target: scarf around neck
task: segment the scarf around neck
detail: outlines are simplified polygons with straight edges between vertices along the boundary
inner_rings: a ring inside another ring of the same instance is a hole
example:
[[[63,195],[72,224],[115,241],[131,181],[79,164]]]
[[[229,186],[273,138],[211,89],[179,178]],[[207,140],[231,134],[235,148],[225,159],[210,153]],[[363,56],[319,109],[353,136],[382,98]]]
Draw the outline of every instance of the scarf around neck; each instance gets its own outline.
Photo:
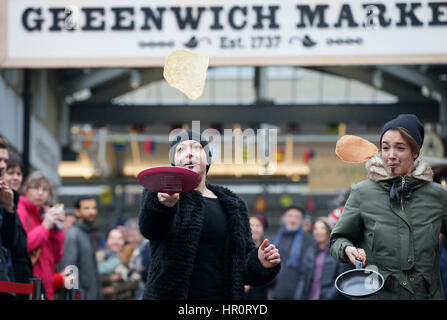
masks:
[[[296,232],[293,242],[286,265],[287,267],[298,268],[299,268],[300,264],[300,260],[302,245],[303,235],[304,231],[301,225]],[[280,230],[278,235],[274,238],[273,243],[277,248],[284,234],[288,232],[286,228],[282,227]]]

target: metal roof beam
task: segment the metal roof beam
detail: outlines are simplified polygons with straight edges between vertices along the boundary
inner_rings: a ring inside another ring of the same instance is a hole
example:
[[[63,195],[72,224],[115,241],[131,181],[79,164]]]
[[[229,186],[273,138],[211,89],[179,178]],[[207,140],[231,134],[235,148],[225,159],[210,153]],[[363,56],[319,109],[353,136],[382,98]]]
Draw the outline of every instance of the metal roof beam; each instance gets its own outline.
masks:
[[[217,122],[261,123],[284,124],[292,122],[303,123],[383,123],[402,113],[414,113],[424,122],[437,122],[439,118],[439,104],[435,101],[430,101],[423,103],[415,102],[388,104],[342,104],[338,105],[328,104],[302,105],[281,105],[263,104],[243,106],[213,105],[164,105],[160,106],[150,105],[114,105],[106,103],[78,103],[70,106],[70,117],[71,123],[113,124],[124,125],[139,123],[167,123],[171,124],[188,123],[192,121]]]

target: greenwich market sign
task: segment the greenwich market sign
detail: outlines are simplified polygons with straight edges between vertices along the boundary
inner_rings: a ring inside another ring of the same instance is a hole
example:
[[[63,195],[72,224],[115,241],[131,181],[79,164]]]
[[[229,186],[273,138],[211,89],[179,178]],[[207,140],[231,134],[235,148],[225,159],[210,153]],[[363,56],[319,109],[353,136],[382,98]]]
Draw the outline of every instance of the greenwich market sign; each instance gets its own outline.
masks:
[[[207,0],[129,0],[0,0],[0,67],[114,67],[118,66],[139,67],[163,66],[166,57],[173,49],[184,48],[210,55],[210,65],[330,65],[408,63],[447,63],[447,1],[359,0],[273,0],[269,1],[251,0],[242,1],[226,0],[219,1]]]

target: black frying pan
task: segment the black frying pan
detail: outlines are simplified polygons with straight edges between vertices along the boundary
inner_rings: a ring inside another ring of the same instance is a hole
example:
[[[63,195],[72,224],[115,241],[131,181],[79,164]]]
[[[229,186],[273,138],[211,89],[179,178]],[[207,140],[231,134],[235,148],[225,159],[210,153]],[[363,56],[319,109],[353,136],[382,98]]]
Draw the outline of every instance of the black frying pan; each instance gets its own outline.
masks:
[[[349,270],[344,272],[337,277],[335,281],[335,286],[338,291],[344,295],[350,298],[357,297],[364,297],[369,296],[381,290],[384,284],[384,279],[382,275],[378,272],[370,269],[366,269],[362,268],[362,263],[360,260],[356,260],[356,269]]]

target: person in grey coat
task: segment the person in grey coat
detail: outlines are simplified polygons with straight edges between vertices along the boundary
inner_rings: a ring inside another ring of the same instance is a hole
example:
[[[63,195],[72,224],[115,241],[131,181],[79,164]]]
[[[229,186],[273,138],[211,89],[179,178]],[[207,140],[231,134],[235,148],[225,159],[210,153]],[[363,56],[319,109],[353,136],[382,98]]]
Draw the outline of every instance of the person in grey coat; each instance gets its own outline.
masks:
[[[75,213],[78,219],[74,226],[66,231],[66,237],[65,242],[64,255],[59,266],[62,269],[73,264],[78,268],[79,282],[79,287],[83,295],[81,298],[87,300],[97,300],[103,298],[102,293],[101,281],[98,273],[95,242],[91,234],[97,229],[93,226],[98,212],[97,207],[96,200],[89,196],[81,196],[74,202]]]
[[[302,223],[304,218],[305,210],[298,206],[291,206],[285,209],[282,218],[283,225],[274,239],[272,243],[276,245],[280,252],[285,265],[282,267],[276,280],[271,286],[269,294],[273,300],[295,300],[306,299],[305,295],[305,291],[311,285],[315,254],[316,242],[311,235],[304,231]]]

